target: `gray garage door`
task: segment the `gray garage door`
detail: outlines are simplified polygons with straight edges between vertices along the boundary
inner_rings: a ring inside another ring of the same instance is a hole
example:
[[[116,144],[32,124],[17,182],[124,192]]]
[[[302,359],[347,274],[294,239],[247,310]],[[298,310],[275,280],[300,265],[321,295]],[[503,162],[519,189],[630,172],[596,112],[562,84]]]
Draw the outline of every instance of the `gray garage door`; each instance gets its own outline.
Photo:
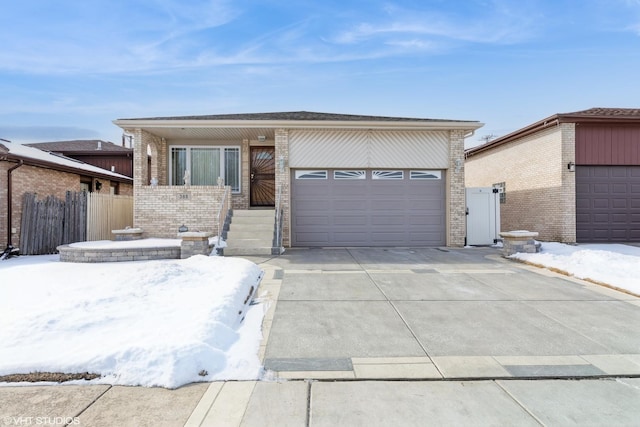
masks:
[[[577,166],[576,171],[576,238],[578,242],[613,242],[640,241],[640,166]]]
[[[292,246],[437,246],[445,244],[445,180],[443,171],[409,170],[297,170],[292,172]]]

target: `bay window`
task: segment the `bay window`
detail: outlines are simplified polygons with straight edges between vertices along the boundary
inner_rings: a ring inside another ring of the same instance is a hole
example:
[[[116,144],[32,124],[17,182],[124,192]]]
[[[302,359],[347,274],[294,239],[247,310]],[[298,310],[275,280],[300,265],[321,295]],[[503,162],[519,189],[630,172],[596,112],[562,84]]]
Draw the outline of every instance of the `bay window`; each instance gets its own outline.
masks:
[[[170,185],[184,185],[185,172],[189,171],[190,185],[217,185],[219,176],[224,178],[224,184],[230,186],[233,192],[240,192],[240,147],[188,146],[172,146],[170,152]]]

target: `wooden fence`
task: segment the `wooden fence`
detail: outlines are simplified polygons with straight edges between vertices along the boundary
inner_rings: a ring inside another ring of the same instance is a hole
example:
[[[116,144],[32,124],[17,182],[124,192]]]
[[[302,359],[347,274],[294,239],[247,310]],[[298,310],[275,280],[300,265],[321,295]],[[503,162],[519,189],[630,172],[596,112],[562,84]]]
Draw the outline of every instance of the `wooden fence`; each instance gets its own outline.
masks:
[[[129,196],[118,196],[81,192],[67,192],[64,200],[51,196],[38,200],[36,193],[28,193],[24,194],[21,224],[19,249],[21,254],[28,255],[51,254],[56,253],[57,246],[70,243],[91,240],[108,240],[112,239],[111,230],[124,228],[131,225],[133,221],[133,198]]]
[[[112,231],[122,229],[133,226],[133,196],[127,196],[111,195],[105,194],[91,193],[88,195],[87,214],[87,241],[104,240],[110,240],[113,238]]]

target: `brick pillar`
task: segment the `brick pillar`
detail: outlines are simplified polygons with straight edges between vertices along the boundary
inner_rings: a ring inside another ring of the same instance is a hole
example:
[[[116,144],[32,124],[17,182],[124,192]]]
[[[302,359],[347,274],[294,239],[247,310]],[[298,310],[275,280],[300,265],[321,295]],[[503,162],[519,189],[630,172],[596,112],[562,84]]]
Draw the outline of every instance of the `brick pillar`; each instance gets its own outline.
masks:
[[[275,144],[276,168],[275,179],[276,189],[281,188],[281,203],[283,219],[283,247],[290,247],[290,216],[289,212],[290,204],[290,180],[289,157],[289,142],[287,129],[276,129],[275,134]],[[284,162],[284,167],[281,171],[280,167],[281,157]]]
[[[466,235],[465,192],[464,159],[464,130],[451,130],[449,137],[449,168],[447,172],[447,210],[448,226],[447,245],[454,247],[463,247]]]
[[[181,253],[180,258],[185,259],[195,255],[209,255],[211,251],[209,244],[209,239],[212,235],[211,233],[201,232],[185,232],[181,233],[178,233],[178,237],[182,239],[181,244]]]
[[[562,160],[561,179],[562,183],[561,188],[560,203],[562,204],[561,213],[561,242],[572,243],[576,243],[576,173],[569,170],[567,166],[569,162],[575,162],[575,123],[560,123],[562,149],[561,154]]]

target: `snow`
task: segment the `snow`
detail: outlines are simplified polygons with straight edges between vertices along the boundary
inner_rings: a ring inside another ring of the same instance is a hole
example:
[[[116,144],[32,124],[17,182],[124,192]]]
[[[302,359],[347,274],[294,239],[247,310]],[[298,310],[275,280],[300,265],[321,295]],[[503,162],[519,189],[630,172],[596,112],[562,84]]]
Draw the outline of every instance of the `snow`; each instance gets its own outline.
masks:
[[[261,323],[266,307],[262,304],[250,305],[262,275],[261,269],[249,260],[199,255],[183,260],[169,260],[88,264],[59,262],[59,255],[23,256],[0,262],[0,299],[4,308],[0,312],[0,375],[36,372],[97,373],[103,376],[89,383],[153,386],[172,388],[198,381],[259,379],[262,371],[258,355],[261,338]]]
[[[640,296],[640,279],[638,275],[640,268],[640,247],[618,244],[583,244],[576,246],[550,242],[542,242],[542,248],[541,252],[534,254],[517,253],[509,257],[550,268],[557,269],[577,278],[590,280],[628,291]]]

